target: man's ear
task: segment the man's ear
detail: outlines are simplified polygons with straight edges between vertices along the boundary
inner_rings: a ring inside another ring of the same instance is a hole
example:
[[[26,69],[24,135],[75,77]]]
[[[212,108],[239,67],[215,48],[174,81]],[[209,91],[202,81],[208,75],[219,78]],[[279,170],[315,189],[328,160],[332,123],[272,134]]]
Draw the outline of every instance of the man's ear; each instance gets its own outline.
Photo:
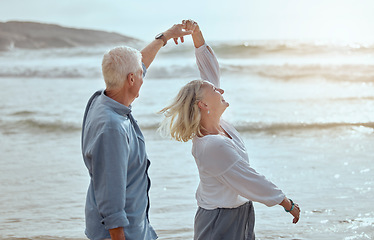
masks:
[[[134,78],[134,74],[133,73],[129,73],[127,76],[127,80],[129,85],[132,86],[133,86],[135,79]]]

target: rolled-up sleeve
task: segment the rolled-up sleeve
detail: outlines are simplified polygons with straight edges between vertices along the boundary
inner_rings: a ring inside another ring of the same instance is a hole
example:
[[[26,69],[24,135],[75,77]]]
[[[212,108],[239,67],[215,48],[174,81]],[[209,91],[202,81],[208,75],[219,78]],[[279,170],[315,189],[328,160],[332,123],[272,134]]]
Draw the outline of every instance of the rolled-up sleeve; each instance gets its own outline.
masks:
[[[143,75],[142,75],[144,79],[145,75],[146,77],[147,69],[144,63],[142,62]]]
[[[116,129],[110,128],[105,128],[107,129],[98,135],[93,148],[95,150],[92,155],[92,178],[95,198],[99,213],[102,218],[102,224],[104,224],[106,230],[121,227],[125,227],[129,225],[125,210],[126,198],[127,170],[129,155],[129,144],[126,136]]]
[[[218,61],[212,48],[205,43],[204,44],[204,45],[200,47],[195,49],[196,62],[199,69],[201,78],[204,80],[211,82],[214,86],[219,87],[220,87],[220,70]]]
[[[256,170],[250,167],[250,165],[246,161],[239,160],[220,176],[217,176],[218,180],[224,184],[232,189],[240,195],[250,200],[262,203],[270,207],[281,203],[285,196],[283,192],[274,184],[262,175],[256,172]]]

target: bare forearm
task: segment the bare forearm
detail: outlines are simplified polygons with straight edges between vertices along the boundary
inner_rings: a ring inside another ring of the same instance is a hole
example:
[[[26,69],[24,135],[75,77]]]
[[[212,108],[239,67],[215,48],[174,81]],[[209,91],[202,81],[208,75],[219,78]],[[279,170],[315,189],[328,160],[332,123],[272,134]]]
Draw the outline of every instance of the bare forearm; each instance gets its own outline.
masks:
[[[198,32],[193,34],[192,35],[192,36],[195,48],[198,48],[202,46],[203,44],[204,46],[205,40],[203,36],[201,31]]]
[[[109,230],[111,237],[112,240],[125,240],[124,228],[122,227],[118,228],[111,229]]]
[[[184,41],[183,36],[192,34],[192,31],[185,31],[182,24],[176,24],[164,32],[163,33],[163,38],[153,40],[150,44],[145,47],[141,52],[143,58],[142,60],[147,69],[151,64],[155,58],[158,52],[165,43],[169,40],[173,38],[176,44],[178,43],[178,38],[180,38],[182,43]],[[165,40],[166,42],[163,41]]]
[[[292,205],[290,201],[286,196],[281,203],[278,205],[280,205],[285,209],[291,209]]]
[[[163,45],[164,44],[162,39],[155,39],[142,50],[141,51],[142,56],[142,60],[147,70],[155,58],[156,55]]]

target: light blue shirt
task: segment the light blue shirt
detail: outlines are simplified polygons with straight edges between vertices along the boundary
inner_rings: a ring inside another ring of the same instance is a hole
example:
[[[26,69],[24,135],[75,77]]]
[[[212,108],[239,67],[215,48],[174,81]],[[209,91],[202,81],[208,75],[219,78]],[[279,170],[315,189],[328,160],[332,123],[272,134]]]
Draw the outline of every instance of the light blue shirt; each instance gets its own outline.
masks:
[[[109,229],[124,227],[126,240],[150,240],[157,239],[157,235],[151,226],[148,219],[149,201],[148,193],[150,186],[150,181],[148,177],[148,168],[150,164],[146,152],[143,134],[131,113],[132,109],[106,96],[104,91],[97,91],[90,99],[87,105],[83,121],[82,136],[82,152],[84,161],[90,176],[90,182],[87,194],[85,211],[86,217],[86,234],[89,239],[96,240],[110,238]],[[144,77],[146,70],[143,63]]]

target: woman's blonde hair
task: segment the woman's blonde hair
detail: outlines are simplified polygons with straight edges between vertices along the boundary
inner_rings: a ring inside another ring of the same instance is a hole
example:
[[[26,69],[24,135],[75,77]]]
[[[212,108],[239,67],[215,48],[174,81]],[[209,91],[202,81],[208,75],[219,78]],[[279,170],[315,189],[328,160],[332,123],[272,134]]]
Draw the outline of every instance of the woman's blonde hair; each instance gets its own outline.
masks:
[[[165,117],[160,126],[159,131],[166,133],[170,133],[171,137],[179,141],[186,142],[191,139],[195,136],[203,136],[201,132],[202,128],[200,124],[201,116],[200,108],[198,106],[198,102],[202,100],[203,94],[202,90],[203,80],[194,80],[185,85],[179,92],[170,105],[162,109],[159,113],[162,113]]]

